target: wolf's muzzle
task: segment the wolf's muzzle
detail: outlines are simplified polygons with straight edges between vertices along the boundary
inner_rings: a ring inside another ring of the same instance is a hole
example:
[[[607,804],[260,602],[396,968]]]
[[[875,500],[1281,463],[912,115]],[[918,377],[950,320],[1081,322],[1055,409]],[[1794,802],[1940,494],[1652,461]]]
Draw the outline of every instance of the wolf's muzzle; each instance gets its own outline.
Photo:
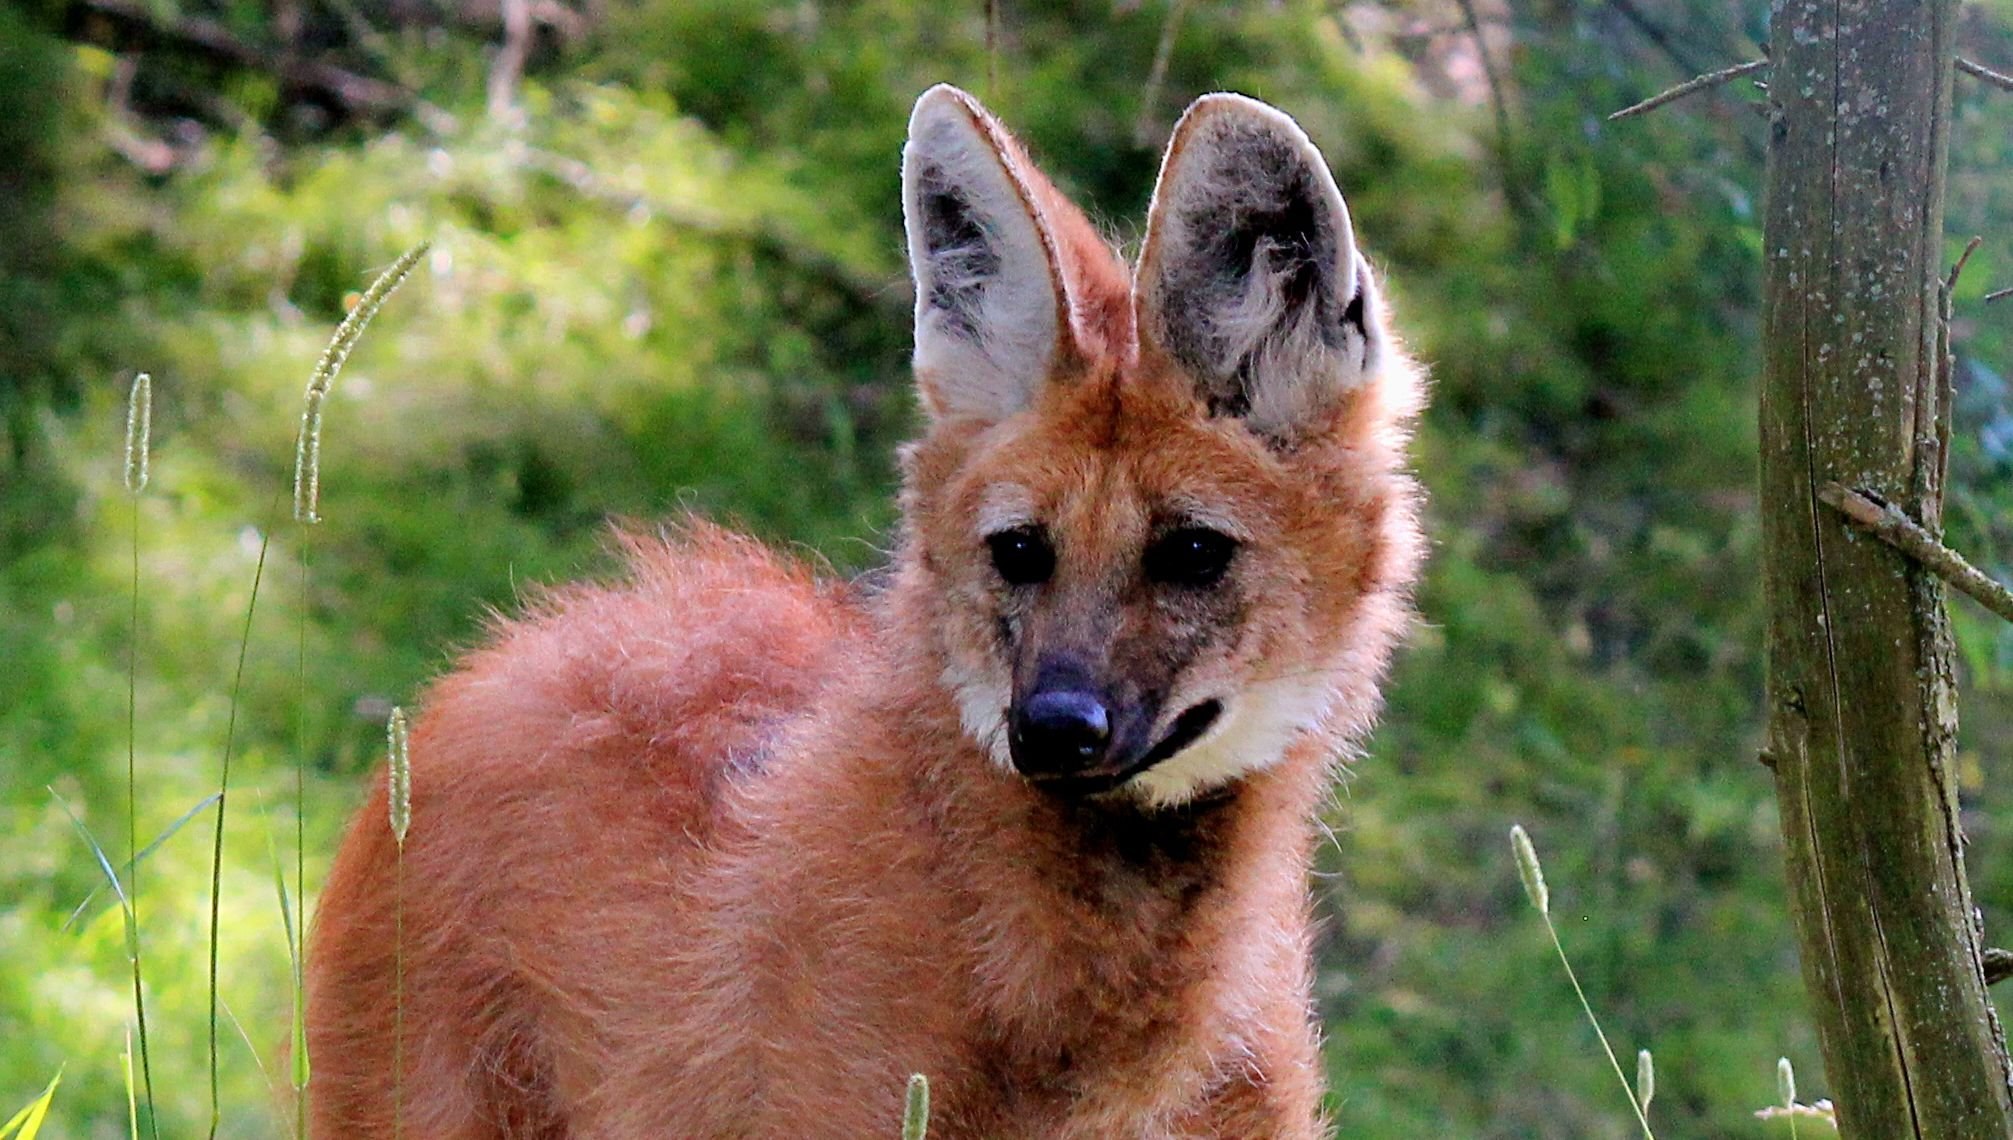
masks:
[[[1016,769],[1031,778],[1069,777],[1097,767],[1106,755],[1111,739],[1110,715],[1102,699],[1087,690],[1073,688],[1038,691],[1013,709],[1009,746]]]
[[[1223,713],[1222,702],[1211,699],[1188,708],[1177,717],[1164,736],[1150,746],[1112,747],[1107,733],[1102,737],[1094,753],[1065,754],[1063,750],[1041,751],[1026,748],[1018,727],[1009,740],[1016,768],[1038,786],[1065,795],[1092,795],[1116,789],[1127,781],[1177,755],[1204,736]],[[1022,718],[1016,714],[1016,727]]]

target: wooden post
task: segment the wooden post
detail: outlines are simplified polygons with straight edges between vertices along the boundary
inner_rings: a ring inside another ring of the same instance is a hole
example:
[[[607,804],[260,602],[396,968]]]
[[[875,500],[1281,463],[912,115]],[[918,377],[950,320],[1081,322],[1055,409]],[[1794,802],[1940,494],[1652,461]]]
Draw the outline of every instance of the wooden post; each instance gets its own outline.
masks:
[[[1956,712],[1949,636],[1939,580],[1889,546],[1852,528],[1817,496],[1827,482],[1872,492],[1938,533],[1950,416],[1949,368],[1940,319],[1944,180],[1951,107],[1955,0],[1774,0],[1764,279],[1761,492],[1769,670],[1765,756],[1776,772],[1791,898],[1806,980],[1843,1136],[1869,1139],[2013,1137],[2013,1110],[2004,1040],[1981,975],[1981,936],[1965,876],[1953,765]]]

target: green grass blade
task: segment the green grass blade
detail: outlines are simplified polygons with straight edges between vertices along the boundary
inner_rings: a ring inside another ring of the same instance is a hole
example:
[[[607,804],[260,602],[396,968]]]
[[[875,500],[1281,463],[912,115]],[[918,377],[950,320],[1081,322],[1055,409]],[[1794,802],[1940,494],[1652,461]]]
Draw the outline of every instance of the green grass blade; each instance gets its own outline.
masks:
[[[304,1089],[309,1078],[309,1060],[307,1055],[304,1025],[304,1006],[301,1000],[303,978],[300,940],[286,878],[286,869],[271,838],[271,828],[268,820],[268,844],[273,866],[274,882],[279,903],[290,960],[295,996],[291,1037],[291,1080],[296,1091]]]
[[[128,1103],[129,1117],[129,1140],[139,1140],[137,1102],[132,1049],[132,1035],[130,1030],[126,1033],[125,1046],[121,1056],[121,1070]]]
[[[92,833],[63,797],[51,787],[49,792],[57,801],[71,821],[75,829],[88,846],[121,905],[121,910],[124,921],[127,953],[130,959],[137,954],[137,932],[131,907],[124,888],[103,849]]]
[[[14,1115],[5,1125],[0,1125],[0,1140],[34,1140],[47,1116],[56,1090],[62,1078],[61,1069],[38,1097]]]
[[[269,526],[262,536],[237,658],[227,717],[226,734],[220,770],[212,856],[208,961],[208,1063],[211,1117],[207,1134],[210,1140],[216,1140],[222,1120],[218,1038],[219,966],[222,858],[225,834],[228,786],[235,742],[235,733],[252,628],[270,542]]]
[[[223,1014],[245,1046],[249,1057],[260,1076],[262,1083],[268,1087],[272,1086],[272,1077],[265,1065],[261,1050],[251,1039],[241,1020],[237,1018],[227,1000],[221,1003]]]
[[[218,801],[220,795],[212,793],[192,807],[159,834],[133,857],[124,862],[119,868],[120,877],[130,881],[132,868],[152,854],[196,816]],[[68,916],[62,927],[65,931],[69,930],[105,889],[104,884],[93,888]]]
[[[1647,1140],[1654,1140],[1654,1133],[1628,1079],[1625,1075],[1611,1046],[1572,967],[1549,915],[1543,915],[1543,920],[1562,965],[1589,1023],[1592,1027],[1617,1079],[1622,1085]]]

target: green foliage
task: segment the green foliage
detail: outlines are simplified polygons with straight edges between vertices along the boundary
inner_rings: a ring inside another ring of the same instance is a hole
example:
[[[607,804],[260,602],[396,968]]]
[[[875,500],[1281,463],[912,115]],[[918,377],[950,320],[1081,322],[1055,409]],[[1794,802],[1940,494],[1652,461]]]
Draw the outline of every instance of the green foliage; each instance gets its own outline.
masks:
[[[36,1140],[47,1117],[61,1076],[60,1072],[49,1083],[38,1097],[20,1110],[4,1124],[0,1124],[0,1140],[7,1140],[11,1137],[20,1140]]]
[[[0,1095],[26,1096],[67,1060],[70,1074],[45,1133],[65,1139],[128,1129],[120,1056],[132,1007],[122,919],[102,905],[62,923],[104,877],[46,790],[53,785],[101,835],[123,815],[129,558],[122,443],[129,380],[151,372],[154,443],[142,515],[137,833],[171,832],[212,795],[257,552],[297,572],[301,531],[284,526],[302,373],[374,274],[423,239],[434,247],[327,395],[311,588],[263,595],[250,636],[232,799],[223,878],[224,1047],[225,1136],[275,1135],[293,978],[270,874],[272,832],[304,827],[311,892],[396,706],[538,584],[610,571],[603,520],[706,513],[860,571],[892,542],[893,445],[913,430],[896,171],[908,104],[927,83],[952,79],[989,98],[1059,182],[1132,241],[1168,125],[1195,93],[1237,87],[1292,110],[1328,154],[1435,392],[1417,447],[1435,539],[1418,635],[1398,666],[1385,723],[1338,798],[1317,889],[1327,918],[1318,979],[1335,1119],[1352,1136],[1586,1137],[1635,1128],[1542,936],[1529,928],[1503,830],[1519,818],[1547,837],[1551,910],[1612,1033],[1656,1049],[1659,1121],[1670,1135],[1758,1135],[1772,1058],[1789,1052],[1823,1094],[1783,903],[1771,782],[1755,758],[1760,675],[1753,408],[1761,125],[1738,87],[1612,127],[1600,117],[1702,66],[1755,54],[1761,15],[1675,0],[1643,6],[1652,27],[1686,29],[1663,49],[1615,11],[1512,5],[1509,38],[1489,36],[1514,129],[1502,143],[1457,9],[1424,5],[1187,5],[1163,85],[1145,84],[1167,5],[1053,0],[1002,5],[998,90],[988,93],[983,6],[644,0],[534,54],[517,125],[483,117],[484,29],[388,28],[364,38],[332,6],[304,5],[317,46],[418,90],[439,113],[336,124],[272,77],[160,52],[140,72],[137,109],[111,99],[120,63],[7,6],[0,15],[0,590]],[[195,1135],[205,1123],[207,848],[196,827],[149,850],[143,917],[151,1045],[163,1135]],[[1961,367],[1951,541],[2013,578],[2013,325],[1978,301],[2013,262],[1988,242],[1957,289]],[[1970,863],[1989,931],[2013,924],[2013,794],[1981,778],[2013,737],[2013,633],[1960,607]],[[1959,88],[1951,232],[2013,233],[2009,104]],[[107,144],[136,131],[179,141],[173,170],[145,174]],[[257,43],[274,32],[262,7],[181,3]],[[305,818],[292,811],[296,716],[306,745]],[[200,79],[212,111],[178,94]]]

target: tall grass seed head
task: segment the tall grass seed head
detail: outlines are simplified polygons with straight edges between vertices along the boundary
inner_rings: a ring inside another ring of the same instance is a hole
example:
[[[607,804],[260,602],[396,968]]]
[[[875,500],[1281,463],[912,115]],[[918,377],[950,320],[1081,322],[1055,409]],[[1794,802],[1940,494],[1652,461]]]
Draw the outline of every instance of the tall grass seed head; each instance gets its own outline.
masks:
[[[151,420],[151,376],[145,372],[139,372],[134,379],[129,394],[124,454],[125,463],[124,476],[125,486],[129,493],[137,494],[146,487],[149,477]]]
[[[322,403],[366,327],[388,298],[403,283],[432,245],[424,240],[407,251],[371,283],[339,325],[316,364],[306,388],[302,422],[297,444],[294,486],[294,517],[305,525],[319,522],[319,463]]]
[[[394,707],[387,724],[387,738],[389,769],[389,822],[397,843],[402,845],[408,832],[411,818],[411,783],[409,759],[409,735],[407,718],[403,709]]]
[[[1542,913],[1549,914],[1549,893],[1538,858],[1531,840],[1521,824],[1515,824],[1511,830],[1512,846],[1524,888],[1533,905]]]
[[[298,438],[294,479],[294,519],[305,524],[319,523],[319,462],[321,435],[323,391],[311,389],[307,395]]]

